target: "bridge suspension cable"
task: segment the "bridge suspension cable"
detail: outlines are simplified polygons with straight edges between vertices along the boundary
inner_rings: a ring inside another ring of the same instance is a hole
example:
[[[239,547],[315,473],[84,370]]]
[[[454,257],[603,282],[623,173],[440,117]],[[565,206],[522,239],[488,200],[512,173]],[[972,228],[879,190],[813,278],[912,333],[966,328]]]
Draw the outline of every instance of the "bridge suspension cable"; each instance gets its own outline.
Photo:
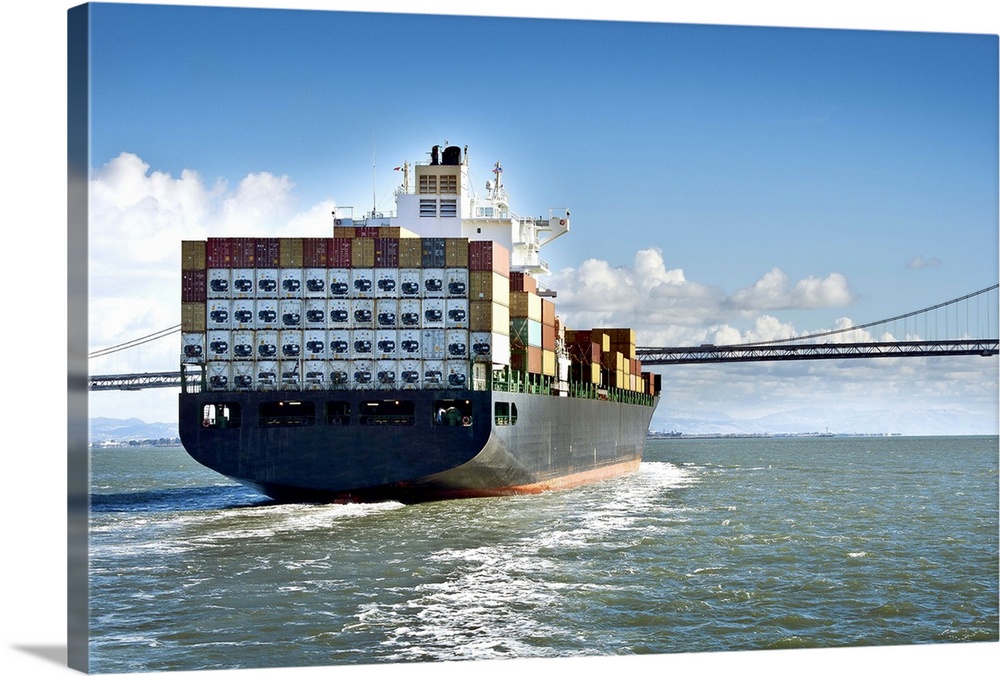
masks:
[[[134,339],[118,345],[100,349],[88,354],[89,359],[104,356],[163,338],[179,331],[182,326],[180,324],[164,329],[140,338]]]

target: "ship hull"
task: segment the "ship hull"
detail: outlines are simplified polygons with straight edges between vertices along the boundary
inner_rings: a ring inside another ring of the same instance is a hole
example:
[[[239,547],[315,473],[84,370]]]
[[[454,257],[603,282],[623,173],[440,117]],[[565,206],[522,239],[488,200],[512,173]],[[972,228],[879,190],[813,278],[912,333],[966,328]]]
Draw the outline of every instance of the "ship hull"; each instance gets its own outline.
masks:
[[[654,405],[536,394],[461,390],[368,391],[336,392],[208,392],[180,395],[180,436],[187,451],[197,462],[280,501],[313,502],[395,500],[405,502],[529,493],[569,488],[638,470]],[[229,419],[209,419],[206,412],[224,406]],[[451,418],[440,414],[450,408]]]

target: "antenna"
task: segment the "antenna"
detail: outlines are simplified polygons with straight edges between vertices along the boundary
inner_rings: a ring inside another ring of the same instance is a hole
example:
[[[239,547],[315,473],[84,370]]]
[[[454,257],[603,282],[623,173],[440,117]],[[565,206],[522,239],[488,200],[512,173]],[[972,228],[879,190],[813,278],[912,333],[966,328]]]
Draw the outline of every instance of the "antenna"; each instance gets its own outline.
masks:
[[[375,217],[377,205],[376,200],[376,158],[374,132],[373,131],[373,139],[372,146],[373,144],[372,157],[372,188],[373,208],[371,214],[373,218]]]

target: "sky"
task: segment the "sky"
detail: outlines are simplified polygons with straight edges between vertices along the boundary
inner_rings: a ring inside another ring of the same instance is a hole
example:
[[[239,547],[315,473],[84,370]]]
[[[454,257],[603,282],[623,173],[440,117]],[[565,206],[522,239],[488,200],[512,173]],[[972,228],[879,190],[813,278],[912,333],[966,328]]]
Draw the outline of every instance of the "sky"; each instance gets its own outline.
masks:
[[[428,147],[445,139],[470,146],[473,168],[484,182],[492,163],[501,159],[516,211],[529,214],[564,205],[573,211],[573,232],[545,249],[564,306],[571,280],[661,278],[678,302],[623,298],[625,318],[657,317],[639,328],[643,342],[697,342],[713,328],[812,331],[848,318],[856,324],[930,305],[997,282],[997,20],[980,0],[941,3],[721,1],[660,8],[635,0],[575,8],[570,24],[478,23],[486,32],[432,30],[419,34],[386,25],[331,24],[314,13],[288,37],[271,14],[263,28],[241,12],[240,20],[177,25],[163,15],[144,26],[106,23],[95,35],[94,112],[89,253],[82,255],[66,242],[66,11],[76,3],[40,0],[19,5],[0,26],[6,92],[3,129],[8,280],[13,291],[39,290],[44,296],[10,295],[9,307],[39,319],[6,333],[13,404],[8,404],[8,490],[4,491],[4,528],[10,542],[31,543],[30,555],[4,557],[5,600],[16,609],[0,657],[10,674],[64,673],[66,548],[66,399],[61,395],[67,361],[67,257],[89,259],[91,351],[178,324],[178,239],[229,233],[322,234],[329,204],[369,206],[374,147],[379,200],[392,193],[391,165],[422,159]],[[813,406],[834,413],[847,406],[883,414],[935,411],[996,426],[997,360],[908,360],[673,368],[666,373],[661,412],[714,410],[745,418]],[[843,673],[886,665],[932,675],[959,664],[996,663],[996,643],[879,650],[850,649],[633,657],[627,667],[648,674],[669,669],[707,673]],[[90,397],[91,414],[161,421],[174,418],[175,393],[152,391]],[[567,17],[549,0],[472,3],[467,0],[419,5],[442,14],[525,17]],[[402,2],[300,0],[297,7],[407,11]],[[140,358],[139,369],[175,368],[176,344]],[[726,310],[753,289],[770,292],[766,310]],[[753,26],[823,27],[865,32],[762,30]],[[825,301],[808,303],[796,289],[825,289]],[[468,668],[456,663],[426,665],[426,673]],[[508,672],[510,664],[477,664],[486,673]],[[262,2],[217,0],[216,5],[251,6]],[[584,20],[634,22],[629,25],[587,24]],[[365,674],[399,670],[372,665]],[[302,671],[268,668],[268,676]],[[708,30],[705,24],[751,27]]]
[[[557,311],[569,327],[632,326],[643,346],[719,344],[780,338],[875,321],[943,302],[992,285],[998,279],[997,34],[895,29],[857,29],[628,20],[401,14],[236,8],[100,4],[93,6],[90,157],[89,346],[94,351],[179,324],[179,241],[214,236],[330,236],[332,207],[392,209],[402,161],[421,162],[436,143],[468,145],[474,185],[484,184],[495,161],[501,161],[515,213],[546,216],[550,207],[568,207],[572,213],[572,232],[542,250],[553,272],[541,281],[557,292]],[[909,359],[663,367],[664,395],[652,425],[657,430],[945,433],[997,433],[997,362],[995,358]],[[89,415],[175,421],[175,391],[92,394]],[[128,354],[128,361],[90,360],[94,374],[177,369],[177,340],[169,339]]]

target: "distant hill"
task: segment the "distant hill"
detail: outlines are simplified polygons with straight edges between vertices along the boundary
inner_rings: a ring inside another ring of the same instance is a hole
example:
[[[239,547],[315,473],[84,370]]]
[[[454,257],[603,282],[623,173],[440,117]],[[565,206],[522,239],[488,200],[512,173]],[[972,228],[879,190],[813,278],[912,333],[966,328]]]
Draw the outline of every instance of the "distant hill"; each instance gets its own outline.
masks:
[[[102,418],[90,418],[89,442],[98,443],[109,441],[127,441],[164,438],[171,439],[178,437],[178,429],[176,423],[147,423],[137,418],[119,419],[100,417]]]

